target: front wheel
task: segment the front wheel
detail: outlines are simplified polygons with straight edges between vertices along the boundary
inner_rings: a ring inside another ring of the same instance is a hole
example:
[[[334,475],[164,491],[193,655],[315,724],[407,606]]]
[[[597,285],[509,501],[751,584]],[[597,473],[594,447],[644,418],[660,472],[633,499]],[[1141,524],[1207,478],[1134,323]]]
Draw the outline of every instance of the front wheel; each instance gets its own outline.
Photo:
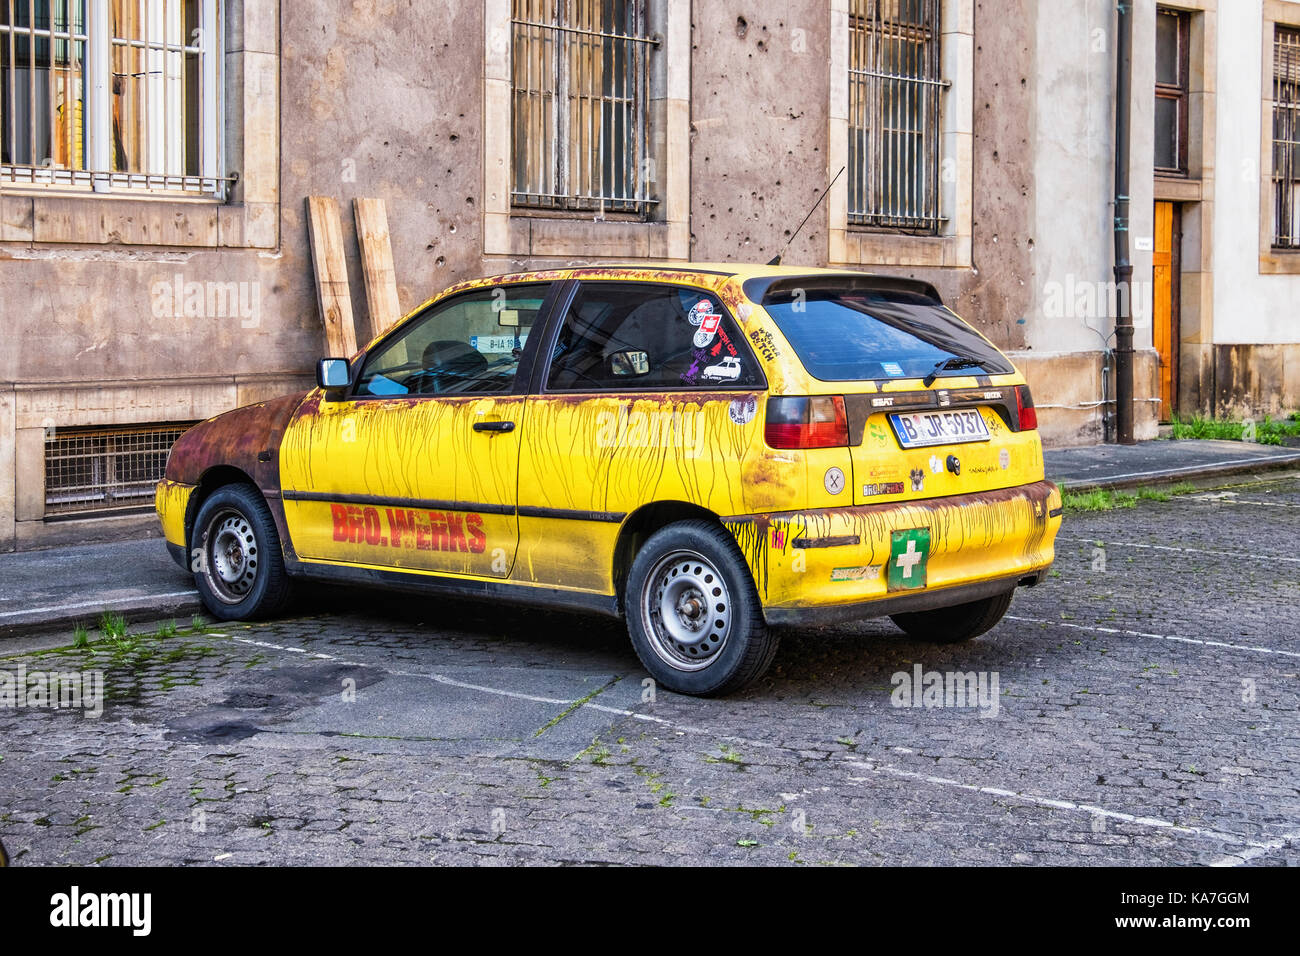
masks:
[[[946,644],[963,642],[978,637],[994,627],[1010,607],[1014,591],[1008,591],[995,596],[960,605],[932,610],[891,615],[891,620],[912,637],[928,642]]]
[[[656,681],[672,691],[697,696],[719,696],[735,691],[758,679],[770,667],[780,639],[768,632],[752,577],[734,540],[722,527],[706,521],[694,520],[670,524],[651,535],[632,562],[626,586],[625,605],[628,629],[636,654]]]
[[[205,500],[195,521],[191,544],[191,566],[200,596],[207,610],[220,620],[248,620],[272,616],[288,603],[290,584],[284,565],[279,537],[268,507],[258,490],[248,484],[222,486]]]

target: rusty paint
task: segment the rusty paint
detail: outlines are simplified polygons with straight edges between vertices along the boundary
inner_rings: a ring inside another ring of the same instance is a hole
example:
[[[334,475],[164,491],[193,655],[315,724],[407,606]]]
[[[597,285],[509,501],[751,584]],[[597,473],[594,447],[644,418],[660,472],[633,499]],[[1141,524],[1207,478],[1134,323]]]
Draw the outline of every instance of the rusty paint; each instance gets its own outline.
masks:
[[[230,466],[245,471],[263,491],[279,493],[279,446],[290,419],[303,402],[304,395],[298,394],[240,408],[216,417],[191,428],[174,445],[166,473],[168,480],[197,485],[207,471],[218,466]],[[259,452],[272,451],[269,461],[259,461]]]

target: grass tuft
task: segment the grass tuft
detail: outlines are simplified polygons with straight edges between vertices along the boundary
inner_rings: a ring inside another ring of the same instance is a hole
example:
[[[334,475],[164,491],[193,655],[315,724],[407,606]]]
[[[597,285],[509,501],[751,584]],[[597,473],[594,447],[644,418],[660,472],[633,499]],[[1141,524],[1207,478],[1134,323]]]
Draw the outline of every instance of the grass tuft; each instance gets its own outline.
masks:
[[[1197,416],[1186,422],[1176,419],[1172,422],[1172,437],[1176,439],[1202,439],[1240,441],[1252,441],[1267,445],[1283,445],[1284,439],[1300,437],[1300,413],[1293,413],[1285,419],[1275,421],[1268,417],[1254,423],[1209,419]],[[1253,425],[1253,438],[1248,433]]]

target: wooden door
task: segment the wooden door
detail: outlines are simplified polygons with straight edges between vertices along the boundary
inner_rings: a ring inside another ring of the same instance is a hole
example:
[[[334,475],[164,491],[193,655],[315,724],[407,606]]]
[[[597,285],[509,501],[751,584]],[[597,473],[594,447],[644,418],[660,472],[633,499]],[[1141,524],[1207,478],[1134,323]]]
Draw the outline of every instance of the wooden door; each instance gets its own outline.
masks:
[[[1159,359],[1160,421],[1169,422],[1176,410],[1178,361],[1180,340],[1178,315],[1180,276],[1178,248],[1180,237],[1180,210],[1174,203],[1158,201],[1155,205],[1155,226],[1153,268],[1153,343]]]

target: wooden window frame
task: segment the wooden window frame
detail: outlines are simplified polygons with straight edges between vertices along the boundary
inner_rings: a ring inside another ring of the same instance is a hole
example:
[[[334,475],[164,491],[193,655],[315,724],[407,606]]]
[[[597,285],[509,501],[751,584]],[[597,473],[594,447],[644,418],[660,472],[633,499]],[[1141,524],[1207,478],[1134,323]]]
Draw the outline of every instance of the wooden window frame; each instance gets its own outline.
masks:
[[[1186,178],[1189,174],[1190,104],[1190,61],[1191,15],[1188,11],[1157,7],[1157,17],[1166,16],[1178,19],[1178,80],[1176,84],[1162,83],[1157,76],[1155,86],[1155,100],[1174,100],[1177,104],[1177,130],[1176,167],[1166,167],[1153,164],[1157,176]]]

